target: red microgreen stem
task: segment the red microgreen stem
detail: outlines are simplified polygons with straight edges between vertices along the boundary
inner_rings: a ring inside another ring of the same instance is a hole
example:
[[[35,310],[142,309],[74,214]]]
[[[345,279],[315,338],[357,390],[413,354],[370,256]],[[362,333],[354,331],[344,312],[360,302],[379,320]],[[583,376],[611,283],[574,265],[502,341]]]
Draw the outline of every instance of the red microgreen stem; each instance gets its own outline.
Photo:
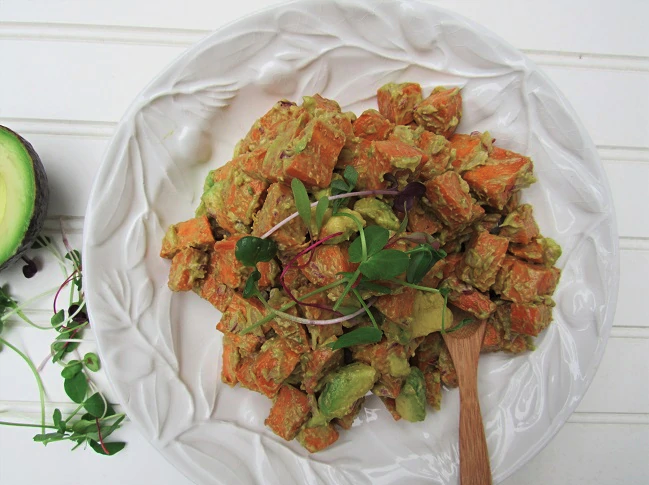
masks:
[[[96,418],[96,424],[98,432],[98,437],[100,445],[102,449],[106,455],[110,455],[110,453],[105,446],[101,432],[99,418]]]
[[[57,308],[56,306],[57,300],[61,292],[75,277],[77,273],[76,269],[61,285],[58,289],[55,295],[53,303],[53,310],[56,315],[57,312]]]
[[[348,315],[332,319],[321,320],[315,319],[309,319],[298,317],[278,310],[274,310],[275,315],[283,318],[289,320],[299,323],[311,325],[327,325],[344,322],[352,319],[366,312],[366,308],[362,308]],[[376,297],[372,297],[365,305],[368,308],[372,306],[376,300]]]

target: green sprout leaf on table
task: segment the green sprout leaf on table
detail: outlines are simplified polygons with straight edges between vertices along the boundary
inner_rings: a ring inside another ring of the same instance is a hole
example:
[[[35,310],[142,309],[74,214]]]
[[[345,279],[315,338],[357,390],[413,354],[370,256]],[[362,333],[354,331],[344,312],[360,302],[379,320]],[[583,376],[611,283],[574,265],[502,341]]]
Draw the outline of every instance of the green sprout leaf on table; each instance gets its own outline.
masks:
[[[40,424],[0,421],[0,425],[40,429],[40,433],[34,436],[34,441],[45,445],[60,441],[70,441],[74,443],[73,450],[85,444],[97,453],[108,456],[118,453],[127,445],[122,442],[106,442],[107,438],[120,427],[125,418],[125,414],[118,414],[88,376],[88,372],[98,372],[101,366],[99,357],[93,351],[74,359],[69,359],[70,355],[76,352],[83,339],[83,330],[90,325],[86,310],[82,281],[81,252],[70,247],[63,233],[63,240],[68,252],[62,257],[50,237],[40,235],[32,246],[33,250],[46,250],[53,255],[61,268],[65,279],[60,286],[19,303],[5,289],[0,287],[0,351],[4,346],[15,352],[29,367],[38,385],[41,415]],[[56,331],[56,336],[50,347],[50,354],[40,367],[36,366],[27,355],[1,335],[6,322],[11,317],[17,317],[33,327],[45,331]],[[71,400],[78,405],[66,418],[60,409],[55,409],[51,418],[51,424],[47,422],[45,411],[45,392],[40,371],[48,361],[61,365],[61,375],[65,392]],[[53,296],[52,315],[49,325],[39,325],[30,320],[23,310],[30,304],[38,300]],[[67,308],[57,308],[60,298],[66,288],[70,289]],[[81,416],[77,416],[83,410],[87,412]]]

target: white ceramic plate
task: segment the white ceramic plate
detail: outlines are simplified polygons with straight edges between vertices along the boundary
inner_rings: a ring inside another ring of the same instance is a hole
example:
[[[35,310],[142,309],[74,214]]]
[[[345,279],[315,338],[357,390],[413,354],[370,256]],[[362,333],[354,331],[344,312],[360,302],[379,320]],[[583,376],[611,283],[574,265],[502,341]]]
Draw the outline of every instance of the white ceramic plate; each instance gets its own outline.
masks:
[[[201,484],[401,484],[458,482],[458,392],[444,392],[442,411],[428,416],[424,423],[394,422],[377,399],[370,398],[351,432],[343,432],[334,447],[311,456],[295,442],[285,442],[263,426],[271,401],[242,388],[231,389],[220,382],[220,335],[213,329],[221,315],[194,294],[172,294],[166,287],[168,263],[157,256],[165,227],[193,215],[207,170],[229,161],[234,146],[254,121],[282,96],[295,100],[318,91],[357,113],[376,105],[374,92],[388,81],[419,81],[427,92],[437,85],[458,85],[463,87],[464,115],[458,131],[490,130],[499,145],[533,156],[538,183],[524,193],[532,204],[543,233],[558,240],[565,252],[558,265],[564,270],[556,296],[555,323],[537,339],[537,351],[512,358],[505,354],[485,355],[480,362],[479,389],[495,481],[500,481],[533,457],[556,433],[576,407],[592,379],[602,355],[613,319],[618,283],[617,235],[611,196],[594,145],[565,98],[528,58],[483,28],[456,15],[422,2],[298,2],[258,13],[222,28],[186,52],[140,93],[119,126],[94,185],[86,220],[84,262],[89,307],[105,367],[127,412],[149,440],[188,477]]]

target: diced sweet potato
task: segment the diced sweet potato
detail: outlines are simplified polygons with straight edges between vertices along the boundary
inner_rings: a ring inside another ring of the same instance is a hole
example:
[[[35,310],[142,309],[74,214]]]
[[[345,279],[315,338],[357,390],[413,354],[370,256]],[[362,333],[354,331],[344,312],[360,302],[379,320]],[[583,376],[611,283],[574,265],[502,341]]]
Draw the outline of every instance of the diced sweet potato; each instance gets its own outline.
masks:
[[[441,392],[441,371],[429,368],[423,372],[424,376],[426,396],[426,400],[430,406],[436,410],[440,410],[441,406],[442,393]]]
[[[260,392],[260,391],[255,378],[255,359],[251,356],[243,358],[240,362],[238,366],[235,371],[236,378],[239,383],[244,387],[253,391]]]
[[[442,229],[442,225],[440,222],[431,212],[424,208],[422,204],[418,203],[408,212],[408,231],[413,232],[422,232],[433,235]]]
[[[227,339],[229,343],[239,350],[240,356],[246,356],[259,350],[263,342],[263,338],[251,333],[241,335],[239,334],[229,332],[219,323],[216,328],[224,333],[224,341]]]
[[[507,238],[513,243],[526,244],[541,234],[533,216],[533,210],[531,205],[527,204],[523,204],[519,206],[506,217],[500,227],[499,235]]]
[[[353,358],[357,361],[370,365],[382,375],[387,374],[396,377],[405,377],[409,372],[408,353],[403,345],[397,344],[384,339],[380,343],[369,345],[360,345],[353,347]]]
[[[489,232],[483,231],[473,236],[466,249],[463,260],[458,266],[457,273],[459,279],[473,286],[483,292],[488,290],[494,283],[501,264],[505,257],[509,242],[506,238],[490,234]]]
[[[283,339],[276,337],[265,343],[260,352],[255,358],[254,371],[257,385],[262,393],[269,397],[273,397],[276,394],[284,380],[289,377],[295,368],[299,361],[300,357],[296,352],[292,351],[288,343]]]
[[[396,407],[396,402],[394,398],[379,396],[380,400],[382,401],[386,408],[390,413],[395,421],[399,421],[401,418],[400,414],[397,412]]]
[[[496,306],[489,298],[489,296],[476,290],[471,286],[464,284],[455,276],[451,276],[442,282],[441,287],[448,287],[451,291],[448,297],[449,301],[459,308],[469,313],[480,320],[486,319],[496,310]]]
[[[503,218],[501,214],[497,213],[489,213],[484,215],[481,219],[473,223],[472,227],[473,231],[479,232],[484,231],[491,233],[497,234],[498,230],[497,229],[499,226],[502,218]]]
[[[251,152],[241,154],[233,159],[231,163],[237,169],[242,171],[246,175],[254,179],[259,179],[267,183],[267,181],[263,174],[262,168],[268,149],[266,146],[262,146]]]
[[[260,211],[256,214],[253,226],[252,235],[259,237],[263,235],[274,226],[296,211],[296,207],[291,188],[283,184],[275,183],[269,187],[265,201]],[[269,238],[277,242],[279,250],[284,250],[296,247],[304,243],[307,231],[306,226],[300,217],[295,219],[286,224],[272,234]]]
[[[517,208],[520,204],[522,196],[522,191],[519,190],[512,193],[510,197],[503,208],[501,212],[505,215],[509,214]]]
[[[290,385],[285,385],[280,388],[275,399],[269,415],[264,423],[276,434],[289,442],[296,437],[300,428],[305,423],[311,411],[307,395]]]
[[[208,253],[189,247],[178,251],[172,259],[169,276],[168,287],[173,291],[188,291],[192,289],[195,283],[205,277],[207,266],[209,260]]]
[[[414,119],[418,125],[425,127],[429,131],[443,136],[447,138],[454,133],[461,119],[462,113],[462,99],[459,88],[447,88],[440,86],[434,89],[428,97],[418,104],[414,112]]]
[[[305,96],[303,106],[306,111],[313,117],[318,118],[328,123],[342,132],[346,138],[350,138],[354,136],[352,122],[356,117],[352,112],[343,113],[337,101],[325,98],[318,94],[311,96]]]
[[[552,317],[552,308],[548,305],[541,303],[536,304],[534,303],[525,304],[517,303],[507,303],[499,307],[499,315],[501,322],[505,321],[511,331],[516,333],[535,337],[550,324]]]
[[[350,412],[346,415],[340,418],[335,418],[333,422],[337,425],[346,430],[348,430],[352,428],[353,423],[360,412],[363,406],[365,400],[365,396],[355,402]]]
[[[388,83],[377,90],[377,97],[379,112],[389,120],[398,125],[406,125],[414,120],[413,115],[415,107],[422,101],[422,93],[421,86],[416,83],[404,83],[400,84]]]
[[[297,178],[306,185],[324,188],[330,185],[333,171],[340,153],[345,143],[345,137],[343,133],[317,117],[310,121],[293,145],[292,153],[286,152],[283,161],[284,173],[287,179]]]
[[[485,165],[474,168],[463,173],[463,177],[473,191],[477,194],[479,199],[499,210],[503,210],[505,206],[515,191],[528,186],[535,181],[532,173],[533,167],[531,159],[495,146]]]
[[[351,271],[353,267],[349,261],[347,247],[343,245],[321,245],[315,249],[312,259],[308,253],[304,255],[297,261],[301,265],[305,265],[300,269],[310,282],[317,286],[324,286],[340,279],[338,273]]]
[[[426,335],[416,350],[413,360],[413,363],[423,372],[430,367],[436,367],[438,362],[442,347],[444,346],[440,332],[436,332]]]
[[[304,371],[303,388],[307,393],[312,394],[320,390],[322,378],[330,371],[342,365],[343,363],[343,354],[342,350],[332,350],[328,347],[321,347],[302,355],[301,360]]]
[[[207,272],[205,278],[197,283],[194,290],[199,294],[200,297],[208,301],[220,311],[224,312],[231,300],[235,291],[219,281],[218,268],[220,258],[219,254],[212,252],[210,256],[210,261],[207,267]]]
[[[380,296],[376,301],[374,307],[389,319],[400,324],[408,324],[412,321],[415,302],[415,298],[417,294],[417,290],[411,288],[405,287],[402,293],[385,295]]]
[[[421,171],[421,178],[425,180],[429,180],[446,171],[454,160],[456,155],[449,141],[441,135],[436,135],[428,131],[424,131],[419,140],[417,146],[428,156],[428,160],[423,167]]]
[[[376,157],[385,161],[380,165],[384,167],[390,166],[389,171],[399,178],[403,176],[409,177],[413,177],[414,174],[418,174],[427,161],[428,158],[424,152],[403,142],[392,140],[378,141],[374,142]]]
[[[204,205],[207,214],[215,218],[220,226],[231,234],[242,233],[249,233],[253,215],[260,207],[265,196],[268,185],[265,181],[249,177],[237,168],[230,170],[226,179],[217,181],[203,193],[201,200]]]
[[[491,136],[488,131],[482,134],[478,133],[468,135],[466,134],[455,134],[450,139],[450,147],[455,150],[455,159],[451,164],[454,170],[460,173],[465,171],[474,169],[477,167],[485,164],[492,150]]]
[[[527,263],[511,256],[506,256],[496,278],[496,282],[492,287],[503,299],[519,303],[527,303],[541,300],[543,296],[551,295],[555,289],[560,277],[560,270],[555,267],[548,268],[538,265]]]
[[[394,126],[391,122],[377,111],[373,109],[370,109],[365,111],[357,118],[353,124],[354,135],[365,139],[374,141],[387,139]]]
[[[522,335],[512,335],[511,340],[504,339],[501,345],[502,350],[510,353],[517,354],[522,353],[529,350],[534,350],[534,346],[531,337]]]
[[[214,242],[214,238],[211,229],[208,217],[204,215],[170,226],[163,240],[160,255],[162,258],[172,259],[179,250],[190,247],[205,250],[209,249]]]
[[[284,283],[290,290],[295,290],[305,285],[309,284],[309,282],[297,266],[291,266],[284,275]]]
[[[484,337],[481,349],[482,352],[493,352],[497,351],[501,349],[502,341],[502,337],[500,332],[493,324],[490,319],[486,324]]]
[[[236,370],[240,361],[240,356],[237,348],[229,338],[226,335],[223,339],[222,364],[221,381],[233,387],[238,381],[236,374]]]
[[[339,433],[331,423],[326,425],[313,427],[302,427],[296,438],[300,444],[311,453],[314,453],[322,450],[333,444],[339,437]]]
[[[446,386],[450,388],[458,387],[458,380],[456,371],[449,351],[445,344],[443,343],[437,365],[440,373],[440,381]]]
[[[517,257],[528,262],[539,264],[549,267],[555,264],[561,254],[561,248],[553,239],[549,238],[538,237],[526,244],[510,244],[508,250],[512,254]]]
[[[261,302],[254,298],[247,299],[237,292],[233,292],[230,302],[224,312],[221,319],[217,325],[217,330],[224,332],[239,333],[263,318],[265,314],[265,310]],[[263,336],[263,331],[258,328],[250,332],[258,336]]]
[[[449,171],[426,182],[426,195],[431,204],[433,212],[443,223],[449,226],[456,226],[470,223],[482,214],[476,211],[474,202],[469,193],[469,187],[457,173],[452,171]]]
[[[303,109],[297,106],[296,103],[286,100],[280,100],[265,114],[255,122],[247,134],[238,144],[235,153],[237,155],[254,151],[257,147],[265,146],[273,140],[274,140],[280,130],[285,126],[287,122],[296,118],[303,112]]]
[[[358,174],[358,180],[356,186],[356,190],[375,190],[387,188],[387,182],[384,181],[384,176],[392,170],[388,160],[383,157],[377,156],[374,142],[364,139],[359,139],[359,141],[351,143],[341,151],[337,164],[337,168],[342,169],[348,166],[354,167]]]
[[[228,287],[233,289],[242,288],[253,269],[245,266],[236,259],[235,251],[237,242],[244,236],[240,235],[233,235],[214,244],[214,252],[211,259],[208,273],[214,277],[219,283],[224,284]],[[275,261],[258,263],[257,267],[261,273],[261,277],[258,283],[259,287],[264,288],[272,285],[279,271],[279,267]]]
[[[378,381],[375,384],[372,391],[376,396],[383,397],[396,398],[399,394],[403,385],[405,377],[395,377],[388,374],[382,374]]]

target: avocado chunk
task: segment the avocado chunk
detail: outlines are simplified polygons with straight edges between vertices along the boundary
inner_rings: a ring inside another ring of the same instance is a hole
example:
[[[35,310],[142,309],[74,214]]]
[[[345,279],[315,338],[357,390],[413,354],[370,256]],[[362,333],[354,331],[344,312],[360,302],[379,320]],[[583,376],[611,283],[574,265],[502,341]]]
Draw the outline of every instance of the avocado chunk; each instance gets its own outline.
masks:
[[[389,230],[396,231],[400,228],[400,222],[390,206],[386,203],[376,198],[370,197],[365,198],[361,198],[354,204],[354,210],[359,213],[364,217],[371,220],[376,224]]]
[[[414,319],[411,325],[412,338],[422,337],[434,332],[442,330],[442,313],[444,310],[444,299],[441,294],[428,292],[418,291],[415,298],[413,315]],[[451,310],[446,308],[445,322],[449,327],[454,319]]]
[[[396,400],[396,409],[398,414],[404,419],[411,422],[424,421],[426,413],[426,396],[424,375],[419,368],[412,367],[409,374],[406,378],[400,393]]]
[[[0,235],[0,271],[12,264],[31,246],[41,230],[48,207],[49,193],[46,174],[40,159],[29,142],[8,128],[0,125]]]
[[[362,363],[353,363],[339,369],[339,370],[328,376],[328,381],[318,400],[319,409],[323,416],[328,420],[335,418],[341,418],[350,413],[356,401],[364,396],[371,390],[379,376],[378,372],[370,366]]]

